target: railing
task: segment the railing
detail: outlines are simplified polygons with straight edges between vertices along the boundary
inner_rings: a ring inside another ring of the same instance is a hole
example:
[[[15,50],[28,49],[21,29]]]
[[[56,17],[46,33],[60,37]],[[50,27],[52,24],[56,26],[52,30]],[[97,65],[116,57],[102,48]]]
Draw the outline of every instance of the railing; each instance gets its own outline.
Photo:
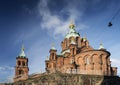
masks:
[[[73,69],[66,69],[68,70],[64,71],[64,73],[68,73],[77,74],[84,74],[97,75],[104,75],[104,73],[100,70],[85,70]]]

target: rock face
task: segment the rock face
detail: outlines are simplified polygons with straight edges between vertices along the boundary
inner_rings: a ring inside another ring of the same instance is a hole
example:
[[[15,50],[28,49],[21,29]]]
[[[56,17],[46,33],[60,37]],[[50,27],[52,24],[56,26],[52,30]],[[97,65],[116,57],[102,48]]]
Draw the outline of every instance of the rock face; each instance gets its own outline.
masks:
[[[41,74],[37,77],[36,78],[30,77],[26,80],[24,81],[20,81],[10,84],[5,84],[8,85],[120,85],[120,78],[116,76],[113,77],[109,76],[93,75],[89,75],[73,74],[65,74],[57,72],[58,73],[46,74]]]

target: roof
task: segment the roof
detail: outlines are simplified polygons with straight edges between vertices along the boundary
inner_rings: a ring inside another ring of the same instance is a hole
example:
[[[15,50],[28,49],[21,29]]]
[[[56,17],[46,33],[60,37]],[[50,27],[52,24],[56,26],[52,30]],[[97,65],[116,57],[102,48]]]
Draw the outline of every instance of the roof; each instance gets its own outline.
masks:
[[[70,29],[65,38],[69,38],[73,36],[73,37],[77,37],[81,35],[80,34],[76,32],[74,24],[70,24],[69,29],[70,27]]]
[[[68,49],[64,51],[60,54],[64,55],[66,52],[70,53],[70,49]]]
[[[52,50],[56,50],[55,45],[54,47],[54,43],[52,43],[51,51]]]
[[[22,46],[21,50],[21,54],[20,52],[19,57],[26,57],[24,50],[24,46]]]

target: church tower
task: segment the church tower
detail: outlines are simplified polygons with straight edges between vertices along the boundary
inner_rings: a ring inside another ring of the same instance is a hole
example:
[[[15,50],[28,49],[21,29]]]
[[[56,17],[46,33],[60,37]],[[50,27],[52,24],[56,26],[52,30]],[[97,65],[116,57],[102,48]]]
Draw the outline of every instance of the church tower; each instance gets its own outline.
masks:
[[[24,52],[24,48],[22,45],[21,52],[17,58],[16,59],[15,73],[14,82],[22,80],[26,80],[28,77],[29,68],[28,67],[28,59],[25,54]]]
[[[52,47],[49,52],[50,54],[49,59],[48,59],[45,61],[46,65],[46,71],[49,73],[57,71],[56,70],[56,66],[57,54],[56,56],[57,51],[54,46],[54,44],[52,44]]]

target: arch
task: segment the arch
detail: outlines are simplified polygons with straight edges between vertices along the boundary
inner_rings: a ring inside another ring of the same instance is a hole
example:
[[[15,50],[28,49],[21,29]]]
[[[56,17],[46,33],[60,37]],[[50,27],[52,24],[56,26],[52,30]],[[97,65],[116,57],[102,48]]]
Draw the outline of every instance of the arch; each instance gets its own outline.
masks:
[[[19,71],[18,69],[18,73],[19,75],[24,74],[24,72],[21,68]]]
[[[69,38],[69,42],[70,44],[73,39],[75,41],[76,40],[75,37],[74,38],[73,36]]]
[[[21,65],[21,61],[19,61],[17,62],[18,66]]]
[[[93,63],[93,56],[91,56],[90,59],[90,63],[94,64]]]
[[[103,63],[103,62],[102,58],[104,54],[102,54],[99,56],[100,62],[101,66]]]
[[[51,60],[55,59],[54,58],[54,53],[51,53]]]
[[[102,58],[102,62],[103,64],[107,64],[107,56],[105,54],[101,54]]]
[[[86,57],[84,59],[86,65],[90,64],[89,59],[90,58]]]
[[[25,66],[25,61],[22,61],[22,65]]]
[[[46,67],[49,67],[49,65],[50,64],[46,63]]]
[[[89,55],[85,55],[84,57],[84,61],[86,65],[90,64],[90,62]]]
[[[77,61],[77,64],[81,65],[85,62],[84,61],[82,56],[79,56],[76,61]]]
[[[94,64],[99,62],[96,60],[98,59],[98,55],[97,54],[93,54],[92,56],[93,58],[93,62]]]

